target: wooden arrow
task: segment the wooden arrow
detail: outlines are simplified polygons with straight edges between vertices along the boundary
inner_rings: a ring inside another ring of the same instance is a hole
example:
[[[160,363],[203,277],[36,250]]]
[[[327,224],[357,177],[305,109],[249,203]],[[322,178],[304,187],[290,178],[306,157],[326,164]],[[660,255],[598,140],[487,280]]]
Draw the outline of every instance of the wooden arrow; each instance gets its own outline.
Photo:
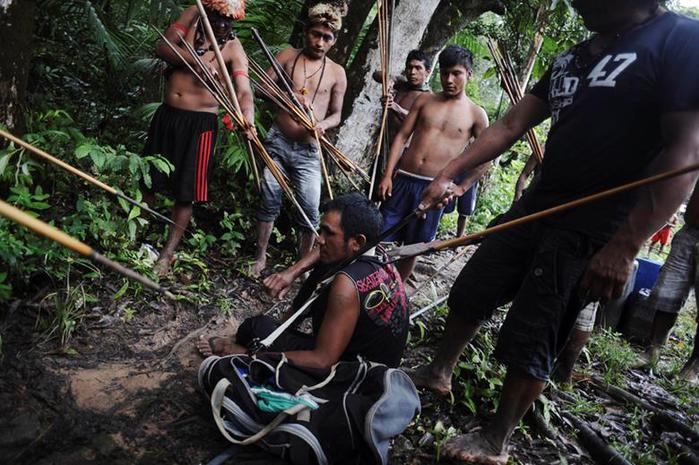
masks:
[[[127,196],[122,192],[112,187],[63,161],[32,145],[1,129],[0,130],[0,136],[16,144],[55,165],[75,175],[105,191],[132,204],[153,215],[162,221],[181,229],[188,230],[178,225],[169,218],[153,210],[146,205]]]
[[[19,209],[1,200],[0,201],[0,215],[5,217],[31,230],[40,235],[50,239],[79,254],[88,258],[95,263],[111,269],[130,279],[137,281],[145,286],[162,294],[169,299],[176,300],[174,295],[155,282],[131,269],[126,267],[103,256],[86,244],[56,228],[42,221],[31,216]]]
[[[436,251],[468,245],[479,239],[483,238],[497,232],[505,230],[565,211],[605,198],[624,192],[659,182],[691,172],[699,170],[699,162],[683,168],[676,169],[635,181],[572,201],[512,220],[475,233],[458,238],[414,244],[392,250],[388,253],[394,260],[418,256]]]

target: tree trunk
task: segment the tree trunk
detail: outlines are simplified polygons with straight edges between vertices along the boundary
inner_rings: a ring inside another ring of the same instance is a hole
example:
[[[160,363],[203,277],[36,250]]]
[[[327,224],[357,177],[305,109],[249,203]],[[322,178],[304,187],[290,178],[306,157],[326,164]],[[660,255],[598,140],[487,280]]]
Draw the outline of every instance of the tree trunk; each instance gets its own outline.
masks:
[[[34,0],[0,0],[0,123],[6,125],[11,131],[24,132],[24,121],[22,117],[22,108],[24,101],[27,82],[32,55],[32,42],[34,22]]]
[[[471,21],[487,11],[491,11],[501,14],[505,14],[505,6],[501,0],[468,0],[464,1],[442,0],[434,13],[432,20],[423,34],[420,48],[426,53],[432,62],[453,36],[464,28]]]
[[[519,79],[520,87],[523,93],[525,92],[532,74],[537,58],[544,41],[544,32],[548,19],[548,5],[542,4],[539,8],[536,15],[535,24],[536,29],[534,35],[533,41],[528,52],[527,57],[521,69]]]
[[[397,3],[393,20],[394,33],[391,54],[391,73],[401,72],[406,55],[410,50],[427,46],[439,52],[453,35],[457,31],[471,20],[487,10],[504,8],[502,2],[497,0],[425,0],[418,2],[404,0]],[[370,152],[379,124],[381,109],[380,101],[381,93],[381,85],[373,80],[371,74],[381,66],[377,40],[377,23],[375,19],[355,59],[347,71],[349,86],[344,102],[343,117],[344,122],[337,132],[337,145],[346,155],[367,165],[370,161]],[[450,17],[455,14],[462,15],[457,22]],[[441,33],[445,29],[449,29],[448,33]]]
[[[376,3],[376,0],[354,0],[347,3],[349,7],[347,16],[343,20],[343,26],[336,43],[329,53],[329,57],[344,67],[348,63],[355,44],[359,37],[366,20],[373,7]]]

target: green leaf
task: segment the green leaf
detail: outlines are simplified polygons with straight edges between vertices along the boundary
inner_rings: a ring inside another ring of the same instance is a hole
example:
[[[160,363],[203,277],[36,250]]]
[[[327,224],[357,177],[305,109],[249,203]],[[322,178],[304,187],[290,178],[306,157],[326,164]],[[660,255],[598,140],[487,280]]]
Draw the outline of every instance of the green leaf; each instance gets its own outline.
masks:
[[[102,169],[106,161],[106,155],[102,149],[96,146],[94,150],[90,152],[90,157],[93,162],[99,171]]]
[[[496,74],[496,67],[491,67],[482,75],[484,76],[480,79],[484,80],[488,79],[492,77]]]
[[[134,206],[128,216],[127,221],[130,221],[140,216],[141,212],[141,208],[137,206]]]
[[[125,293],[128,290],[129,286],[129,281],[125,280],[123,284],[119,290],[114,294],[113,299],[116,300],[120,299]]]
[[[75,149],[74,154],[78,160],[84,158],[90,154],[90,153],[93,149],[93,145],[89,144],[83,144],[81,145],[80,145]]]
[[[0,157],[0,177],[3,174],[9,162],[10,156],[11,158],[11,153],[8,153]]]
[[[153,188],[152,187],[152,182],[150,174],[148,170],[144,170],[142,174],[142,178],[143,184],[149,189]]]
[[[78,351],[74,348],[72,347],[68,347],[64,349],[64,353],[67,355],[72,356],[78,356],[80,355]]]
[[[172,170],[173,166],[169,161],[161,157],[153,157],[150,161],[157,170],[165,174],[170,174]]]
[[[135,176],[138,172],[140,164],[141,161],[139,156],[135,155],[129,157],[129,171],[132,176]]]
[[[125,212],[129,212],[131,208],[130,204],[127,201],[120,197],[117,197],[118,202]]]
[[[132,241],[134,241],[136,237],[137,226],[135,222],[129,222],[128,224],[129,236]]]

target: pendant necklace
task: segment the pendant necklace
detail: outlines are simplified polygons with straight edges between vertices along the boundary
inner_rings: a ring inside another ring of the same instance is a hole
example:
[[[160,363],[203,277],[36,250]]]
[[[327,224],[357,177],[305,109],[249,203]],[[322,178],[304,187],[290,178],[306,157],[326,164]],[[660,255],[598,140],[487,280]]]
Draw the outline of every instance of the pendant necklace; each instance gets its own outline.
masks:
[[[307,73],[306,64],[306,60],[303,56],[303,71],[304,77],[303,84],[300,90],[300,93],[305,96],[311,91],[306,87],[306,83],[314,76],[320,72],[321,74],[312,99],[311,103],[313,103],[316,97],[324,75],[326,64],[326,58],[324,55],[322,63],[314,72],[309,75]]]

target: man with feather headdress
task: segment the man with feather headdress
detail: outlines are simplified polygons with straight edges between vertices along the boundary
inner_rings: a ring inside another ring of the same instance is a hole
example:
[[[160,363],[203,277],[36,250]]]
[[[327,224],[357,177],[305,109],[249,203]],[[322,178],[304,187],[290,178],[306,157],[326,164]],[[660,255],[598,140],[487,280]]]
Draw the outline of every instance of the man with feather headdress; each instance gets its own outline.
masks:
[[[161,252],[156,265],[156,274],[165,275],[174,261],[174,253],[191,218],[193,202],[206,202],[208,198],[208,181],[213,165],[211,158],[216,142],[219,105],[215,98],[190,71],[180,56],[196,69],[200,66],[182,41],[187,41],[194,49],[211,74],[218,76],[220,72],[213,47],[219,48],[231,74],[243,114],[247,122],[246,132],[254,132],[254,110],[253,95],[248,77],[248,61],[244,50],[234,31],[233,22],[245,17],[245,0],[201,0],[217,40],[216,44],[211,44],[205,33],[203,22],[196,5],[187,8],[165,33],[166,39],[178,49],[179,55],[164,41],[158,42],[156,54],[167,63],[167,85],[165,99],[152,119],[144,154],[162,154],[176,167],[169,176],[159,172],[152,172],[152,190],[146,200],[152,200],[154,192],[167,192],[175,202],[172,215],[172,219],[178,227],[171,227],[167,244]]]

